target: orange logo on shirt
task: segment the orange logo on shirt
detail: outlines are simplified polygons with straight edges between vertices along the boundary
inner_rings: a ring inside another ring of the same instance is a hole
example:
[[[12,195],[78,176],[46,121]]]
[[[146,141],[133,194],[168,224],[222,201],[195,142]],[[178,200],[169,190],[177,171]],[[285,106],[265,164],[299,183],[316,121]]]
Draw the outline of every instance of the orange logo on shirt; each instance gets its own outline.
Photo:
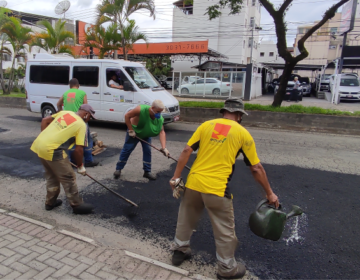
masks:
[[[214,130],[212,134],[212,138],[218,139],[219,140],[223,140],[228,134],[231,127],[230,125],[226,125],[218,123],[216,123]]]
[[[77,121],[76,118],[75,118],[70,114],[68,113],[64,115],[63,116],[58,118],[57,120],[58,124],[62,127],[60,128],[65,128],[76,121]]]
[[[67,102],[69,103],[73,103],[75,102],[75,98],[76,94],[75,92],[69,92],[67,96]]]

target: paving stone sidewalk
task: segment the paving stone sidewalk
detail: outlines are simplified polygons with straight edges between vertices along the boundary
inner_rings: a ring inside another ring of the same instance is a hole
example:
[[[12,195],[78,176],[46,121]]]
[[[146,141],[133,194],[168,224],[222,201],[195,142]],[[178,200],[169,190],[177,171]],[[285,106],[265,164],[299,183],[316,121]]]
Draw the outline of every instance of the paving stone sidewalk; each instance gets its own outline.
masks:
[[[87,243],[60,233],[55,230],[50,230],[16,218],[5,214],[0,214],[0,279],[34,279],[38,280],[45,279],[127,279],[140,280],[145,279],[180,280],[191,279],[182,275],[155,265],[127,256],[123,250],[117,249],[111,249]]]

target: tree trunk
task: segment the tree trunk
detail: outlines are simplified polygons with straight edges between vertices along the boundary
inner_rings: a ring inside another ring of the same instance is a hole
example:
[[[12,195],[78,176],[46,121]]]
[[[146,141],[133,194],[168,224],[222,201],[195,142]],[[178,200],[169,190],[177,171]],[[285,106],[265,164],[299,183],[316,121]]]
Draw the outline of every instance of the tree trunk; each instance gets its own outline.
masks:
[[[289,79],[296,64],[293,62],[285,62],[285,67],[283,71],[282,78],[281,78],[278,90],[274,97],[274,102],[273,100],[272,106],[276,107],[280,107],[284,98],[286,94],[286,90]]]
[[[1,45],[0,62],[0,69],[1,83],[1,87],[3,90],[3,94],[5,94],[5,83],[3,67],[2,65],[3,61],[3,50],[4,40],[2,40]]]
[[[16,54],[14,50],[14,56],[13,60],[10,74],[9,78],[9,82],[7,92],[7,94],[10,94],[13,87],[14,74],[15,70],[14,68],[16,56]]]

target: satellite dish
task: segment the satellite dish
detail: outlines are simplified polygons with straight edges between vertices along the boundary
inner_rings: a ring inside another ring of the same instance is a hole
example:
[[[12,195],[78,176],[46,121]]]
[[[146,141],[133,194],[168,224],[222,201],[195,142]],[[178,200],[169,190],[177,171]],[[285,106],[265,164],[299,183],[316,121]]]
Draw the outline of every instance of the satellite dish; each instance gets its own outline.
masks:
[[[1,0],[0,3],[0,7],[6,7],[7,3],[7,1],[3,0]]]
[[[68,12],[68,8],[69,9],[71,4],[70,1],[66,0],[59,2],[55,8],[55,13],[59,15],[64,14],[64,20],[65,18],[65,14],[67,10]]]

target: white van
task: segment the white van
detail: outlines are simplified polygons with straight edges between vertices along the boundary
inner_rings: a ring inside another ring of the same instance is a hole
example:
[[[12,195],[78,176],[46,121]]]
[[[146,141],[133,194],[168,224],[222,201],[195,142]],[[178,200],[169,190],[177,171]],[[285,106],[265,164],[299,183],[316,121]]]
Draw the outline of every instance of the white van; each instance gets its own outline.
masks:
[[[80,85],[80,89],[86,92],[89,105],[90,104],[96,112],[96,117],[100,120],[118,122],[124,122],[124,116],[130,110],[141,104],[151,105],[154,100],[161,99],[166,107],[161,115],[164,117],[164,123],[170,123],[179,119],[180,112],[179,103],[176,98],[159,85],[155,78],[139,63],[120,60],[96,59],[76,59],[69,57],[57,57],[53,55],[45,54],[36,54],[34,59],[27,61],[25,86],[27,95],[27,107],[30,112],[41,112],[43,117],[49,116],[57,111],[57,103],[59,99],[69,88],[69,80],[73,78],[78,78]],[[123,85],[124,89],[111,88],[109,85],[110,76],[116,73],[119,83]]]

